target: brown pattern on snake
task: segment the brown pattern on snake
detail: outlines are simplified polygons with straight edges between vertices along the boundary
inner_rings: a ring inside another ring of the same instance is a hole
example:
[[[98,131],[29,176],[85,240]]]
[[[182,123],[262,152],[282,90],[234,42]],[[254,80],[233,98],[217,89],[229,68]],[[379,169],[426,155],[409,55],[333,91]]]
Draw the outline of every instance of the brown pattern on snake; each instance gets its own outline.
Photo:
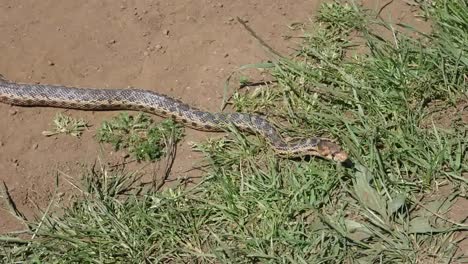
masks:
[[[262,116],[245,113],[216,113],[206,112],[190,106],[180,101],[152,91],[137,89],[101,89],[66,87],[58,85],[24,84],[10,82],[0,79],[0,102],[22,106],[39,106],[93,110],[131,110],[142,111],[165,117],[172,117],[188,126],[198,130],[211,131],[224,131],[232,125],[241,130],[262,135],[269,143],[276,153],[283,156],[292,157],[312,155],[335,161],[344,162],[349,156],[338,145],[326,139],[315,137],[286,142],[272,124]]]

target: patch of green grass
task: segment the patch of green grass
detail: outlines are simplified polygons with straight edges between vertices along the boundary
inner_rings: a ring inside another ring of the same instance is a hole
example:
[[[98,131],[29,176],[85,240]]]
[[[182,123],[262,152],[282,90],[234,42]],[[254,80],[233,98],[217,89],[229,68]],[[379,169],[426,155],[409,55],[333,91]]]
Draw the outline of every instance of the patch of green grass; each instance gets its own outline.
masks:
[[[159,192],[140,192],[132,189],[134,176],[103,170],[89,174],[83,188],[83,196],[61,216],[47,215],[40,226],[31,225],[31,230],[37,235],[33,241],[0,237],[1,248],[0,255],[5,261],[38,260],[45,262],[102,262],[249,263],[453,263],[467,261],[458,251],[457,231],[467,231],[468,225],[447,218],[445,214],[457,199],[466,199],[468,162],[466,124],[454,123],[449,127],[440,128],[432,118],[431,102],[452,106],[464,98],[467,86],[466,77],[467,68],[460,60],[459,54],[444,50],[440,28],[430,36],[421,35],[419,41],[408,37],[402,32],[393,32],[394,39],[384,40],[371,30],[368,23],[385,23],[354,7],[335,3],[323,7],[314,30],[305,34],[303,46],[299,48],[293,58],[283,58],[272,62],[271,74],[275,82],[245,94],[235,93],[230,102],[237,110],[265,113],[290,136],[321,135],[337,139],[349,153],[354,166],[349,168],[316,158],[294,160],[277,158],[260,136],[248,136],[232,130],[230,137],[197,145],[197,149],[206,155],[206,175],[200,183],[189,188],[179,186]],[[446,21],[458,31],[468,34],[468,28],[453,22],[451,16],[468,11],[463,5],[449,0],[440,2],[427,13],[437,21]],[[365,42],[369,53],[350,55],[354,46],[350,33],[360,36]],[[134,121],[126,120],[123,126],[128,128]],[[442,7],[459,12],[441,12]],[[439,186],[445,186],[448,191],[440,193]]]
[[[456,62],[464,65],[464,67],[468,67],[468,36],[466,33],[466,29],[468,26],[468,18],[466,11],[468,8],[468,2],[461,0],[455,0],[451,2],[445,1],[434,1],[432,6],[425,6],[426,9],[434,19],[437,28],[435,41],[439,44],[439,52],[454,60]]]
[[[322,4],[317,16],[320,21],[325,23],[330,28],[337,30],[349,31],[355,29],[362,29],[366,27],[369,23],[368,18],[359,8],[352,0],[350,4],[346,1],[341,1],[335,0],[335,1]]]
[[[58,112],[53,121],[54,126],[52,130],[48,131],[43,131],[42,134],[46,136],[51,136],[61,134],[68,134],[77,137],[81,136],[84,130],[88,128],[87,122],[82,119],[76,119]]]
[[[127,113],[123,113],[109,121],[105,121],[98,131],[97,136],[98,141],[112,144],[115,150],[126,150],[135,158],[139,161],[145,160],[152,161],[159,159],[165,154],[165,149],[169,142],[177,142],[183,137],[183,128],[171,120],[166,120],[157,124],[146,114],[140,114],[133,116]]]

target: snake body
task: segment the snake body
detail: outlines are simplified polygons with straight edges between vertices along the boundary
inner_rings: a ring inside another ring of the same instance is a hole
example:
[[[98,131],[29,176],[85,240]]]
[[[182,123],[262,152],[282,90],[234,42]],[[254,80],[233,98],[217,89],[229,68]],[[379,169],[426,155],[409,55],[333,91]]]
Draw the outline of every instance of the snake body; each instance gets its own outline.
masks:
[[[232,125],[240,130],[262,135],[269,143],[276,153],[284,156],[293,157],[309,155],[318,156],[323,158],[340,162],[347,160],[347,154],[336,144],[329,140],[317,137],[296,140],[291,142],[286,142],[281,135],[269,121],[263,117],[258,115],[238,112],[228,113],[223,112],[215,113],[207,112],[188,105],[176,99],[152,91],[139,89],[102,89],[69,87],[57,85],[31,84],[16,83],[0,79],[0,102],[12,105],[25,106],[40,106],[64,108],[87,110],[130,110],[141,111],[164,117],[169,117],[191,128],[204,131],[224,131]]]

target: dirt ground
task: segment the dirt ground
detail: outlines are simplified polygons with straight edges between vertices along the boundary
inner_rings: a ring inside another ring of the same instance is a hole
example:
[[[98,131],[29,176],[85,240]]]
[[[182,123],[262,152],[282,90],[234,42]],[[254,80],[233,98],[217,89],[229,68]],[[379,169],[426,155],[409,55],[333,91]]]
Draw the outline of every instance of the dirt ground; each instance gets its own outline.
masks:
[[[204,109],[214,111],[219,110],[222,100],[224,82],[230,73],[241,65],[260,62],[269,58],[252,37],[235,21],[237,16],[245,20],[264,39],[283,54],[291,53],[299,39],[283,40],[284,36],[301,34],[291,31],[287,26],[294,22],[307,22],[322,1],[316,0],[248,0],[242,1],[214,0],[189,1],[185,0],[84,0],[80,1],[64,0],[24,0],[19,2],[12,0],[0,0],[0,72],[8,79],[19,82],[59,84],[83,87],[141,87],[167,94]],[[74,189],[65,179],[79,179],[82,166],[101,161],[122,159],[121,154],[113,153],[108,149],[102,149],[94,138],[95,130],[102,120],[115,116],[117,112],[90,112],[44,108],[21,108],[0,104],[0,179],[5,182],[20,211],[30,219],[49,203],[55,188],[55,179],[58,174],[61,181],[60,193]],[[173,176],[190,176],[198,173],[192,169],[200,160],[200,155],[192,151],[189,142],[198,142],[208,137],[219,136],[187,129],[185,140],[180,144],[172,173]],[[57,112],[65,112],[74,117],[86,119],[93,126],[79,139],[70,136],[44,137],[41,132],[50,128],[53,118]],[[427,30],[428,26],[412,16],[410,7],[403,1],[395,1],[383,10],[382,15],[396,22],[407,22]],[[23,229],[22,224],[5,210],[0,210],[0,233]],[[377,10],[387,2],[375,0],[366,2],[367,7]]]

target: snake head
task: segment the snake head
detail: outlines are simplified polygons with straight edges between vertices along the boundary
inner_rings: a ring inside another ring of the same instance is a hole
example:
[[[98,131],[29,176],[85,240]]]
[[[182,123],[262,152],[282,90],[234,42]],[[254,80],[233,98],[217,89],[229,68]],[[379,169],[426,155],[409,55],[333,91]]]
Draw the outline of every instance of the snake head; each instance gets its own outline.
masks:
[[[344,151],[342,150],[340,146],[335,143],[332,142],[327,140],[322,140],[318,143],[317,147],[317,151],[319,155],[327,159],[339,162],[344,162],[348,160],[348,154]]]

